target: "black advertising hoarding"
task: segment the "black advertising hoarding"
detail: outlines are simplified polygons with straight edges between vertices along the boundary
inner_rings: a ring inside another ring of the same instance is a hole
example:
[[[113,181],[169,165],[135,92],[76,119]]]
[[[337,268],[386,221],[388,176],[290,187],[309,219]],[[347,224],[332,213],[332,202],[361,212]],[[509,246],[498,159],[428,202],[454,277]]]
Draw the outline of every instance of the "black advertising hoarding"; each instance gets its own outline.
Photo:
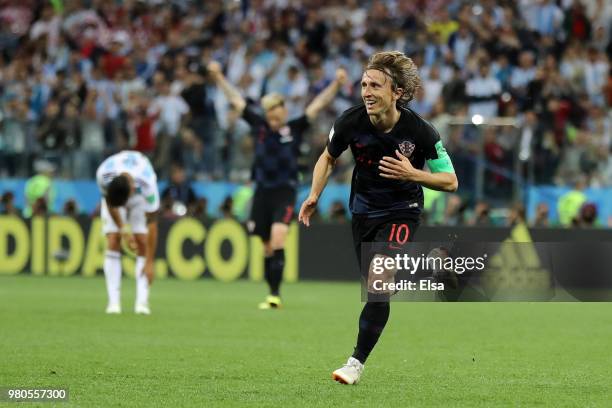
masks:
[[[465,247],[470,243],[472,249],[497,243],[520,243],[520,250],[494,249],[498,269],[510,277],[522,269],[537,268],[551,269],[556,281],[565,288],[612,290],[612,230],[596,229],[529,229],[520,225],[512,228],[478,227],[420,227],[414,242]],[[65,276],[78,275],[89,277],[102,273],[105,241],[98,218],[74,218],[55,216],[28,220],[11,216],[0,216],[0,275],[27,273],[35,275]],[[173,276],[183,280],[190,280],[209,277],[228,282],[242,278],[258,281],[263,278],[263,245],[258,238],[249,236],[245,227],[233,219],[220,219],[207,226],[193,218],[182,218],[175,221],[160,221],[159,241],[155,266],[156,277],[163,278]],[[293,223],[287,240],[285,281],[313,280],[358,281],[360,274],[352,241],[350,223],[338,224],[315,224],[308,228]],[[133,276],[134,254],[124,247],[123,269],[127,276]],[[534,262],[526,260],[533,251],[541,253]],[[547,249],[544,260],[541,255],[544,245]]]
[[[90,277],[103,273],[105,242],[99,218],[75,218],[56,216],[46,218],[36,217],[28,220],[10,216],[0,216],[0,275],[11,275],[28,272],[34,275],[65,276],[78,275]],[[254,280],[261,280],[263,276],[263,245],[259,239],[249,236],[244,226],[232,219],[220,219],[208,226],[192,218],[182,218],[175,221],[160,221],[157,253],[155,263],[155,273],[158,278],[173,276],[183,280],[192,280],[208,275],[222,281],[230,281],[245,277]],[[297,280],[298,237],[297,224],[293,224],[287,240],[285,277],[288,282]],[[123,272],[129,276],[134,277],[135,254],[124,246],[122,260]]]

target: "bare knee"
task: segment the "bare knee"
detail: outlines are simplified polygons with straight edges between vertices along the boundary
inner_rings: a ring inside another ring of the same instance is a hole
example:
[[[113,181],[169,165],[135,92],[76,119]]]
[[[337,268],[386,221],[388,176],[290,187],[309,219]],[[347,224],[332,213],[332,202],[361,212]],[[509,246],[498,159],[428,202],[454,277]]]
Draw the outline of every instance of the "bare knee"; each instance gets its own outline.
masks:
[[[118,233],[110,233],[106,235],[107,239],[107,249],[111,251],[114,251],[119,252],[121,248],[121,235]]]
[[[271,237],[270,241],[271,251],[282,249],[284,248],[289,227],[285,224],[281,223],[273,223],[271,230]]]

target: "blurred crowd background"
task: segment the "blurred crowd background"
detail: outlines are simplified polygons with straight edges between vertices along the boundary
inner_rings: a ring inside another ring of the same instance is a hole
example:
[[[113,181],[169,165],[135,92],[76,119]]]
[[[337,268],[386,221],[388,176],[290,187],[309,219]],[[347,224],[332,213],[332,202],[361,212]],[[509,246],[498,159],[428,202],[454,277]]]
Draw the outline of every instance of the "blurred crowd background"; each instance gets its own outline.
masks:
[[[443,197],[444,205],[431,209],[438,197],[428,199],[429,223],[485,224],[498,206],[503,210],[508,223],[524,215],[524,188],[529,185],[572,186],[570,222],[585,224],[597,209],[579,194],[586,188],[612,187],[612,66],[612,3],[608,0],[412,0],[347,0],[120,1],[0,0],[0,178],[28,178],[43,174],[64,179],[93,179],[98,164],[108,155],[124,149],[138,150],[150,157],[161,179],[181,178],[183,185],[195,180],[248,183],[254,148],[248,127],[207,77],[206,65],[213,60],[221,63],[228,78],[252,104],[268,91],[285,94],[291,116],[301,115],[306,104],[333,79],[337,66],[348,69],[350,82],[313,126],[302,147],[300,166],[304,184],[308,184],[314,162],[324,147],[333,121],[343,110],[360,101],[359,84],[363,66],[372,52],[397,49],[412,57],[420,68],[423,86],[410,106],[436,126],[452,158],[460,181],[460,194]],[[336,182],[350,182],[351,154],[343,156],[333,176]],[[345,220],[346,206],[338,202],[325,218]],[[190,211],[205,204],[195,196],[181,199]],[[541,222],[549,209],[542,206],[531,223]],[[233,197],[228,197],[224,214],[230,214]],[[172,209],[173,192],[164,205]]]

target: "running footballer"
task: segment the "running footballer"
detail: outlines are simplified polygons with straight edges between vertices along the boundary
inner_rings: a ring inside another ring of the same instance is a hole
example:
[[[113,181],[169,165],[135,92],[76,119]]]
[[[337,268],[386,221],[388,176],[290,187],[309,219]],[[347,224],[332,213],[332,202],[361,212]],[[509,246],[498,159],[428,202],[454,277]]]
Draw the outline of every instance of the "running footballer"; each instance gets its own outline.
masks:
[[[375,53],[370,59],[361,79],[361,92],[363,104],[348,109],[336,121],[330,132],[327,146],[315,166],[310,194],[301,207],[299,220],[308,226],[320,196],[333,169],[336,160],[349,146],[355,160],[349,205],[352,213],[352,225],[354,248],[361,265],[361,243],[397,241],[389,244],[401,246],[413,240],[423,206],[423,192],[421,186],[447,192],[457,191],[458,183],[451,161],[434,127],[405,105],[411,101],[420,83],[417,67],[410,58],[397,51]],[[352,355],[344,366],[333,372],[332,379],[347,384],[356,384],[359,380],[368,357],[378,340],[387,322],[390,312],[389,295],[371,296],[368,292],[368,299],[360,315],[357,341]],[[426,162],[430,172],[422,170]],[[402,230],[401,237],[393,233]]]
[[[269,287],[269,293],[264,302],[259,304],[259,309],[274,309],[281,306],[280,289],[285,261],[284,248],[289,225],[294,216],[297,188],[299,148],[304,134],[321,110],[332,101],[340,88],[347,81],[347,75],[344,69],[338,69],[334,80],[312,100],[301,117],[288,120],[288,113],[283,96],[274,93],[266,95],[260,100],[265,116],[257,113],[225,78],[218,63],[214,62],[208,65],[208,70],[215,82],[225,94],[231,104],[251,127],[251,133],[255,140],[255,158],[253,166],[253,180],[256,184],[249,224],[252,233],[261,237],[264,244],[265,256],[264,275]]]

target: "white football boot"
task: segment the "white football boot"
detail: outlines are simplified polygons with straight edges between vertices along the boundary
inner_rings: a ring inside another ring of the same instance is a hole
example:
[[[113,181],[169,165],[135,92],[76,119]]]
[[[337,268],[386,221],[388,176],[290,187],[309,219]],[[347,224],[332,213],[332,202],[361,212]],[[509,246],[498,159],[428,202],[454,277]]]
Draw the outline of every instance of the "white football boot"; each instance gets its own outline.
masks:
[[[108,305],[105,312],[107,314],[121,314],[121,308],[120,304],[108,304]]]
[[[336,370],[332,374],[332,378],[336,381],[341,383],[350,385],[357,384],[364,369],[364,365],[358,360],[353,357],[350,357],[347,362],[344,366]]]
[[[151,314],[150,308],[149,308],[148,304],[136,304],[135,307],[134,311],[136,314],[149,315]]]

